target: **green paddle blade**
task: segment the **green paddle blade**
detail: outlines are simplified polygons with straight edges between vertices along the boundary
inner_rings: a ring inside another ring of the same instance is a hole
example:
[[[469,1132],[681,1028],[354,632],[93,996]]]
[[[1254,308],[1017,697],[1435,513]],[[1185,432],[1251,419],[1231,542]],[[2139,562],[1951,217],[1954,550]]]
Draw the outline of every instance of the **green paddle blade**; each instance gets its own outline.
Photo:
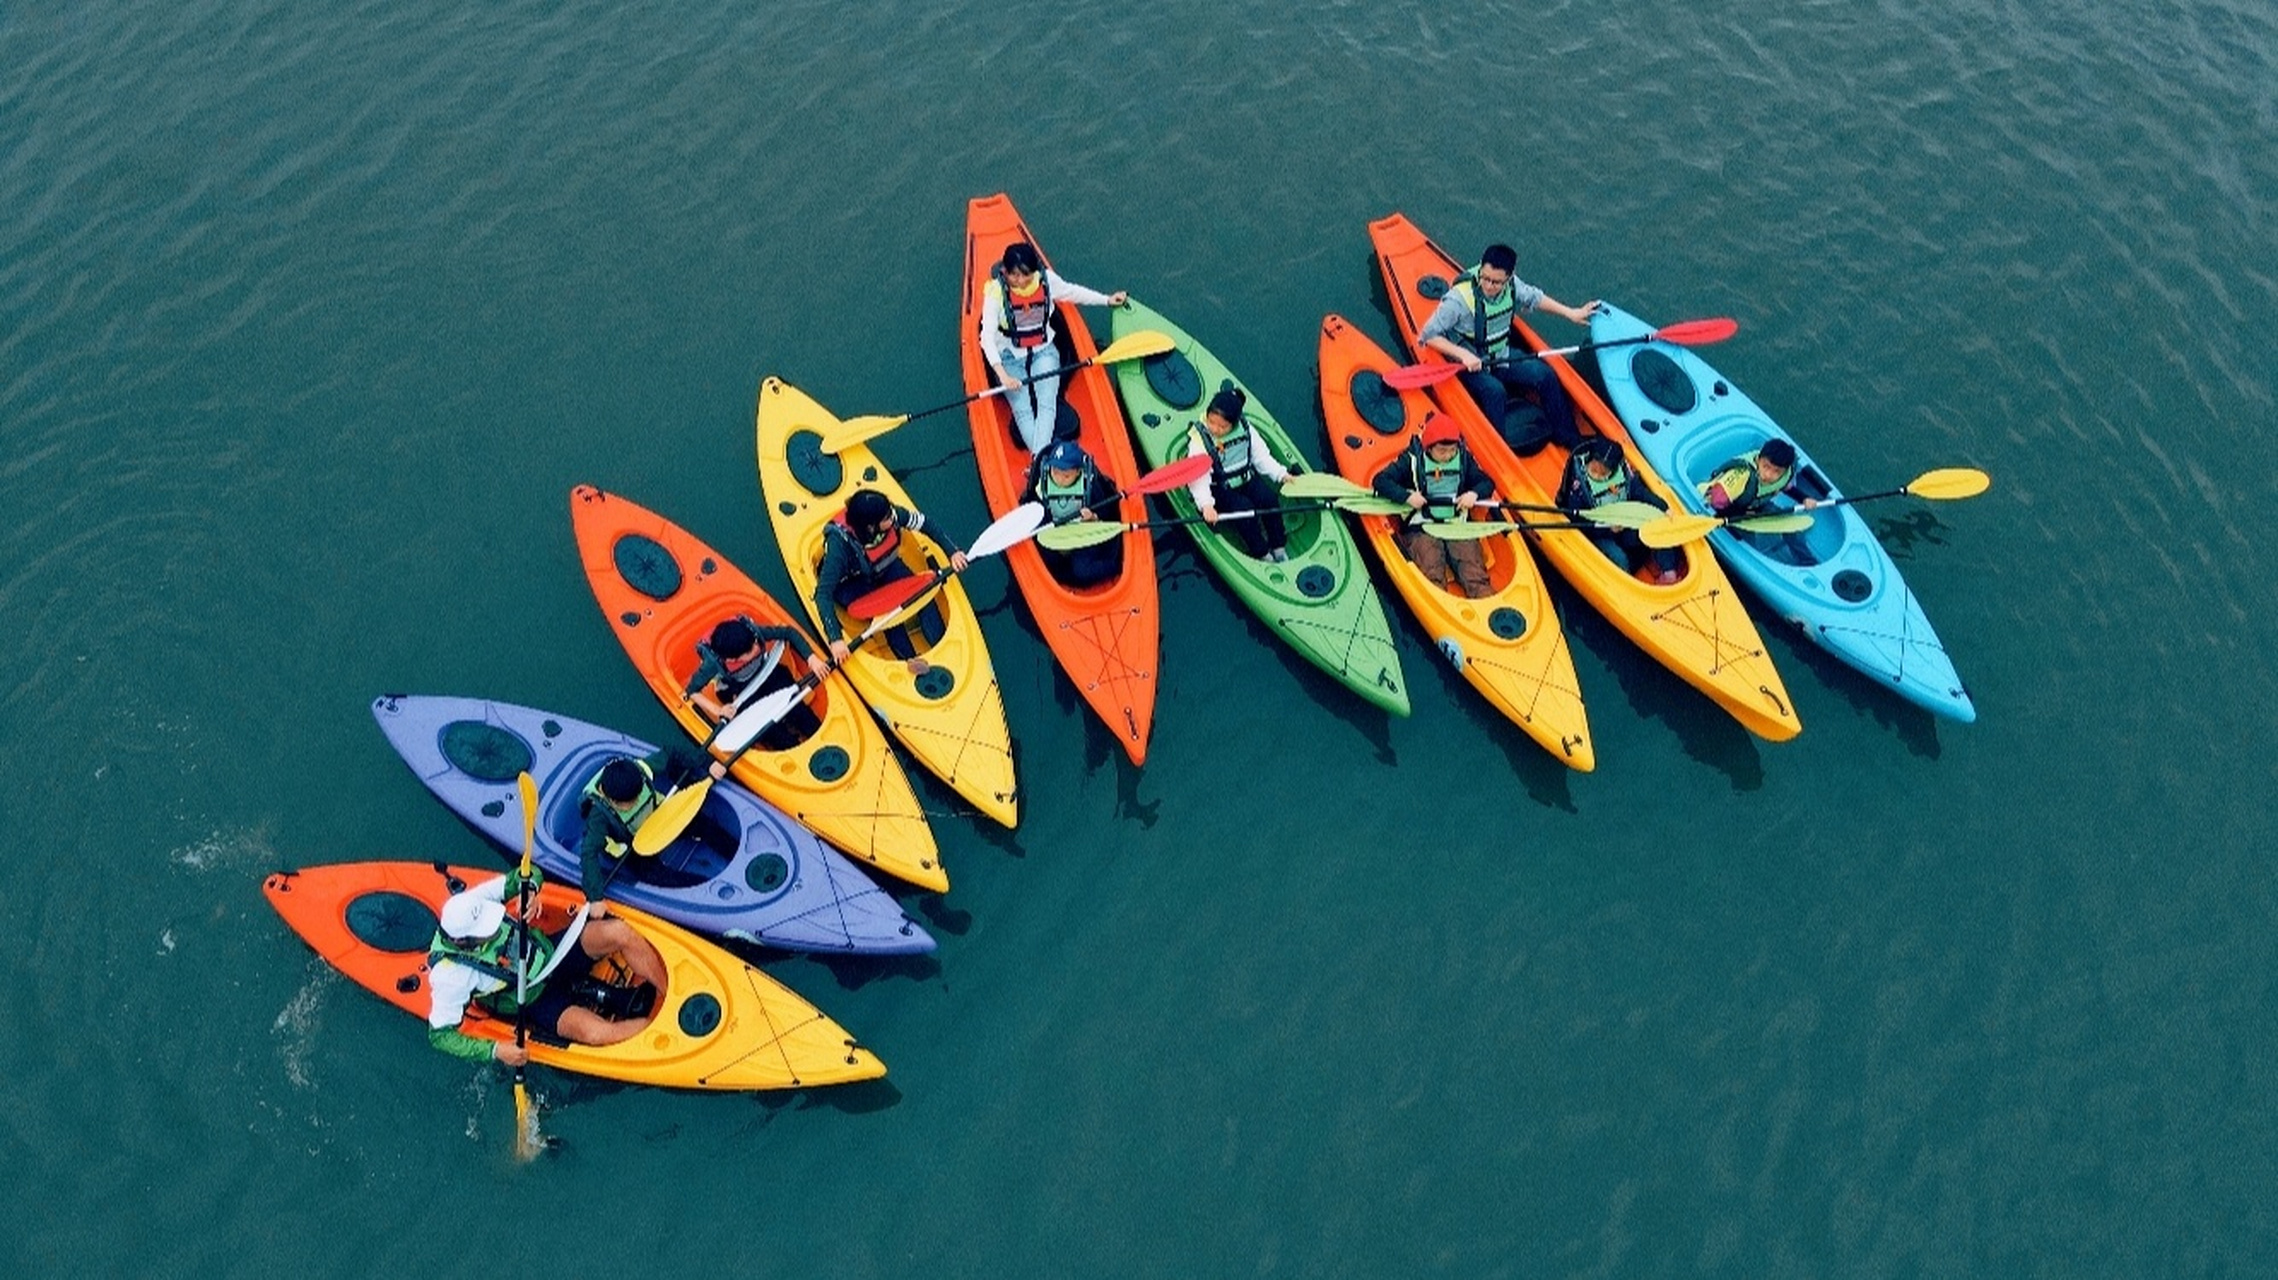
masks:
[[[1664,549],[1676,547],[1697,540],[1723,523],[1721,517],[1688,515],[1665,515],[1637,530],[1641,542],[1649,548]]]
[[[1746,532],[1768,534],[1788,534],[1802,532],[1811,528],[1815,518],[1808,512],[1791,512],[1744,518],[1731,521],[1730,526],[1734,529]]]
[[[1037,536],[1036,540],[1040,546],[1060,551],[1071,551],[1110,542],[1119,537],[1130,527],[1122,522],[1096,520],[1045,527]]]
[[[1927,499],[1950,500],[1974,497],[1990,488],[1990,476],[1983,471],[1971,468],[1943,468],[1926,472],[1908,485],[1904,491],[1909,495]]]
[[[1361,515],[1396,516],[1409,514],[1412,510],[1407,504],[1372,494],[1339,499],[1334,504],[1338,509]]]
[[[1604,526],[1640,530],[1666,517],[1667,513],[1662,509],[1641,501],[1616,501],[1603,504],[1575,514],[1579,518]]]
[[[1370,497],[1374,491],[1337,475],[1323,472],[1305,472],[1292,475],[1280,484],[1280,492],[1284,498],[1295,499],[1328,500]]]
[[[1444,541],[1474,541],[1510,532],[1518,526],[1508,522],[1494,521],[1435,521],[1425,523],[1421,527],[1424,532]]]

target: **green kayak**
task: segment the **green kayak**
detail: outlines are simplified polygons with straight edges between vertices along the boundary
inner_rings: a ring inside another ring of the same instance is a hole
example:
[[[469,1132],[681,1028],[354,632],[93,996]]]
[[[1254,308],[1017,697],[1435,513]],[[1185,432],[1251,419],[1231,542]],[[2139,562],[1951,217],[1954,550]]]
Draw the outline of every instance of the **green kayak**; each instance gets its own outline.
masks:
[[[1200,522],[1187,526],[1205,559],[1246,605],[1305,658],[1387,712],[1405,717],[1411,709],[1385,611],[1351,532],[1333,511],[1305,510],[1288,514],[1287,562],[1270,563],[1251,558],[1240,542]],[[1151,330],[1169,335],[1176,347],[1167,353],[1113,365],[1116,383],[1149,469],[1188,455],[1193,430],[1211,395],[1227,387],[1249,392],[1207,348],[1156,312],[1134,301],[1111,312],[1111,337]],[[1279,423],[1251,396],[1244,416],[1276,459],[1293,471],[1312,470]],[[1179,487],[1166,496],[1180,518],[1194,517],[1197,509],[1189,491]]]

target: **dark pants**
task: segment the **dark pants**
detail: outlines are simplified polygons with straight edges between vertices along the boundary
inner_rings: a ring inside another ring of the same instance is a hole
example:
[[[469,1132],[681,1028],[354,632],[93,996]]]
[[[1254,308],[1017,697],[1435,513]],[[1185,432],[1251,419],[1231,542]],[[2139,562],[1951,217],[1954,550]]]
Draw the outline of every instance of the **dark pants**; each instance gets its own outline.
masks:
[[[928,646],[939,642],[946,633],[946,620],[937,597],[928,603],[906,622],[886,628],[884,634],[890,649],[899,658],[906,660],[918,656],[908,630],[913,627],[922,634]],[[868,580],[859,574],[842,581],[834,590],[833,597],[839,605],[844,606],[885,584],[913,576],[913,572],[906,563],[895,558]]]
[[[1048,570],[1059,581],[1073,587],[1086,587],[1113,580],[1121,573],[1123,559],[1123,539],[1119,537],[1112,541],[1067,552],[1038,548]]]
[[[1540,359],[1524,358],[1507,365],[1488,364],[1479,373],[1461,372],[1459,379],[1497,431],[1515,451],[1530,455],[1541,447],[1545,438],[1526,426],[1507,423],[1514,396],[1530,398],[1541,406],[1542,428],[1549,442],[1571,449],[1579,440],[1571,402],[1553,369]]]
[[[757,737],[756,744],[763,750],[783,751],[796,746],[821,727],[821,720],[808,703],[801,701]],[[742,701],[747,705],[795,683],[796,679],[788,662],[776,664],[763,681],[759,689]],[[717,686],[725,714],[732,719],[734,712],[726,710],[749,686],[739,685],[731,692],[725,678]]]
[[[1251,557],[1260,559],[1285,545],[1287,539],[1286,526],[1280,513],[1281,497],[1277,486],[1261,474],[1253,473],[1238,487],[1215,482],[1212,487],[1214,501],[1221,518],[1216,528],[1222,532],[1230,532],[1242,542]],[[1224,518],[1236,512],[1260,512],[1257,516],[1229,522]]]

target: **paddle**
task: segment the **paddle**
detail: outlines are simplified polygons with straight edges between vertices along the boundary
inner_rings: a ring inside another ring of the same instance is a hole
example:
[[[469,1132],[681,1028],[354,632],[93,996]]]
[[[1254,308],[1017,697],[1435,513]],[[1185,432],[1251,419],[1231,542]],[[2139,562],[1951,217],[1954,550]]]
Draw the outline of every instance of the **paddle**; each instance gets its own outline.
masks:
[[[1443,541],[1462,541],[1477,540],[1512,532],[1535,530],[1592,530],[1601,526],[1573,522],[1449,521],[1432,521],[1418,526],[1423,531]]]
[[[821,436],[820,451],[831,454],[878,437],[916,419],[946,412],[988,397],[1002,395],[1033,382],[1069,374],[1093,364],[1111,364],[1172,351],[1176,343],[1166,334],[1151,330],[1130,334],[1109,344],[1091,358],[1038,375],[990,388],[944,405],[905,415],[868,415],[847,419]]]
[[[523,821],[523,847],[519,869],[520,885],[516,916],[517,1010],[515,1024],[515,1042],[518,1049],[526,1049],[527,1035],[529,936],[529,913],[534,890],[531,880],[538,796],[535,780],[526,770],[518,775],[517,782]],[[514,1066],[513,1086],[516,1120],[515,1157],[527,1162],[540,1148],[531,1111],[525,1076],[525,1064]]]
[[[1737,530],[1754,533],[1783,534],[1801,532],[1812,527],[1814,517],[1808,512],[1797,511],[1736,518],[1680,514],[1668,515],[1638,530],[1639,539],[1647,548],[1666,549],[1689,543],[1726,524]]]
[[[1657,341],[1678,345],[1705,345],[1728,339],[1738,330],[1737,321],[1720,317],[1677,322],[1645,335],[1595,342],[1587,342],[1533,353],[1517,354],[1492,363],[1505,365],[1524,360],[1576,354],[1584,350]],[[1462,365],[1450,361],[1397,367],[1382,374],[1385,385],[1396,390],[1419,389],[1452,380],[1463,371]]]
[[[887,583],[846,604],[848,615],[861,620],[877,618],[897,612],[953,575],[956,569],[945,566],[925,575],[914,575]],[[1045,523],[1046,513],[1042,503],[1029,502],[1017,506],[985,528],[964,552],[967,563],[996,554],[1036,536]]]
[[[1990,475],[1975,468],[1942,468],[1926,471],[1907,484],[1894,489],[1825,500],[1816,503],[1813,510],[1899,496],[1912,496],[1933,500],[1960,500],[1983,494],[1990,486]],[[1648,547],[1669,547],[1693,540],[1727,522],[1725,518],[1712,516],[1670,516],[1639,532],[1641,539]],[[1751,532],[1792,533],[1810,527],[1812,516],[1810,510],[1730,520],[1733,528]]]
[[[1134,523],[1104,521],[1082,522],[1044,528],[1036,537],[1040,545],[1061,551],[1070,551],[1107,542],[1131,530],[1177,527],[1206,522],[1204,517],[1196,515]],[[1406,505],[1372,495],[1366,495],[1327,502],[1312,502],[1262,510],[1249,510],[1222,514],[1218,523],[1253,518],[1266,514],[1292,515],[1334,508],[1364,515],[1396,516],[1408,514],[1410,509]]]
[[[1584,519],[1595,525],[1633,529],[1641,528],[1666,516],[1662,509],[1643,502],[1620,501],[1603,504],[1583,512],[1571,512],[1561,507],[1503,501],[1476,504],[1482,508],[1537,512]],[[1291,477],[1281,488],[1285,496],[1339,500],[1361,497],[1377,498],[1375,491],[1333,474],[1315,472]],[[1409,509],[1401,504],[1399,512],[1362,511],[1361,514],[1399,514]]]

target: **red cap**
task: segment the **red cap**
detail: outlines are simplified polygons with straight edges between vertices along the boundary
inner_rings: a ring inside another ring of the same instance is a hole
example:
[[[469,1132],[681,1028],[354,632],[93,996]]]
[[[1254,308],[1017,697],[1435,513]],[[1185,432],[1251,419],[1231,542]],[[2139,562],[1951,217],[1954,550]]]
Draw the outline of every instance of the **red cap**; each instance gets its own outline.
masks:
[[[1449,416],[1433,411],[1426,418],[1421,431],[1421,441],[1426,447],[1438,444],[1460,442],[1461,435],[1459,427]]]

